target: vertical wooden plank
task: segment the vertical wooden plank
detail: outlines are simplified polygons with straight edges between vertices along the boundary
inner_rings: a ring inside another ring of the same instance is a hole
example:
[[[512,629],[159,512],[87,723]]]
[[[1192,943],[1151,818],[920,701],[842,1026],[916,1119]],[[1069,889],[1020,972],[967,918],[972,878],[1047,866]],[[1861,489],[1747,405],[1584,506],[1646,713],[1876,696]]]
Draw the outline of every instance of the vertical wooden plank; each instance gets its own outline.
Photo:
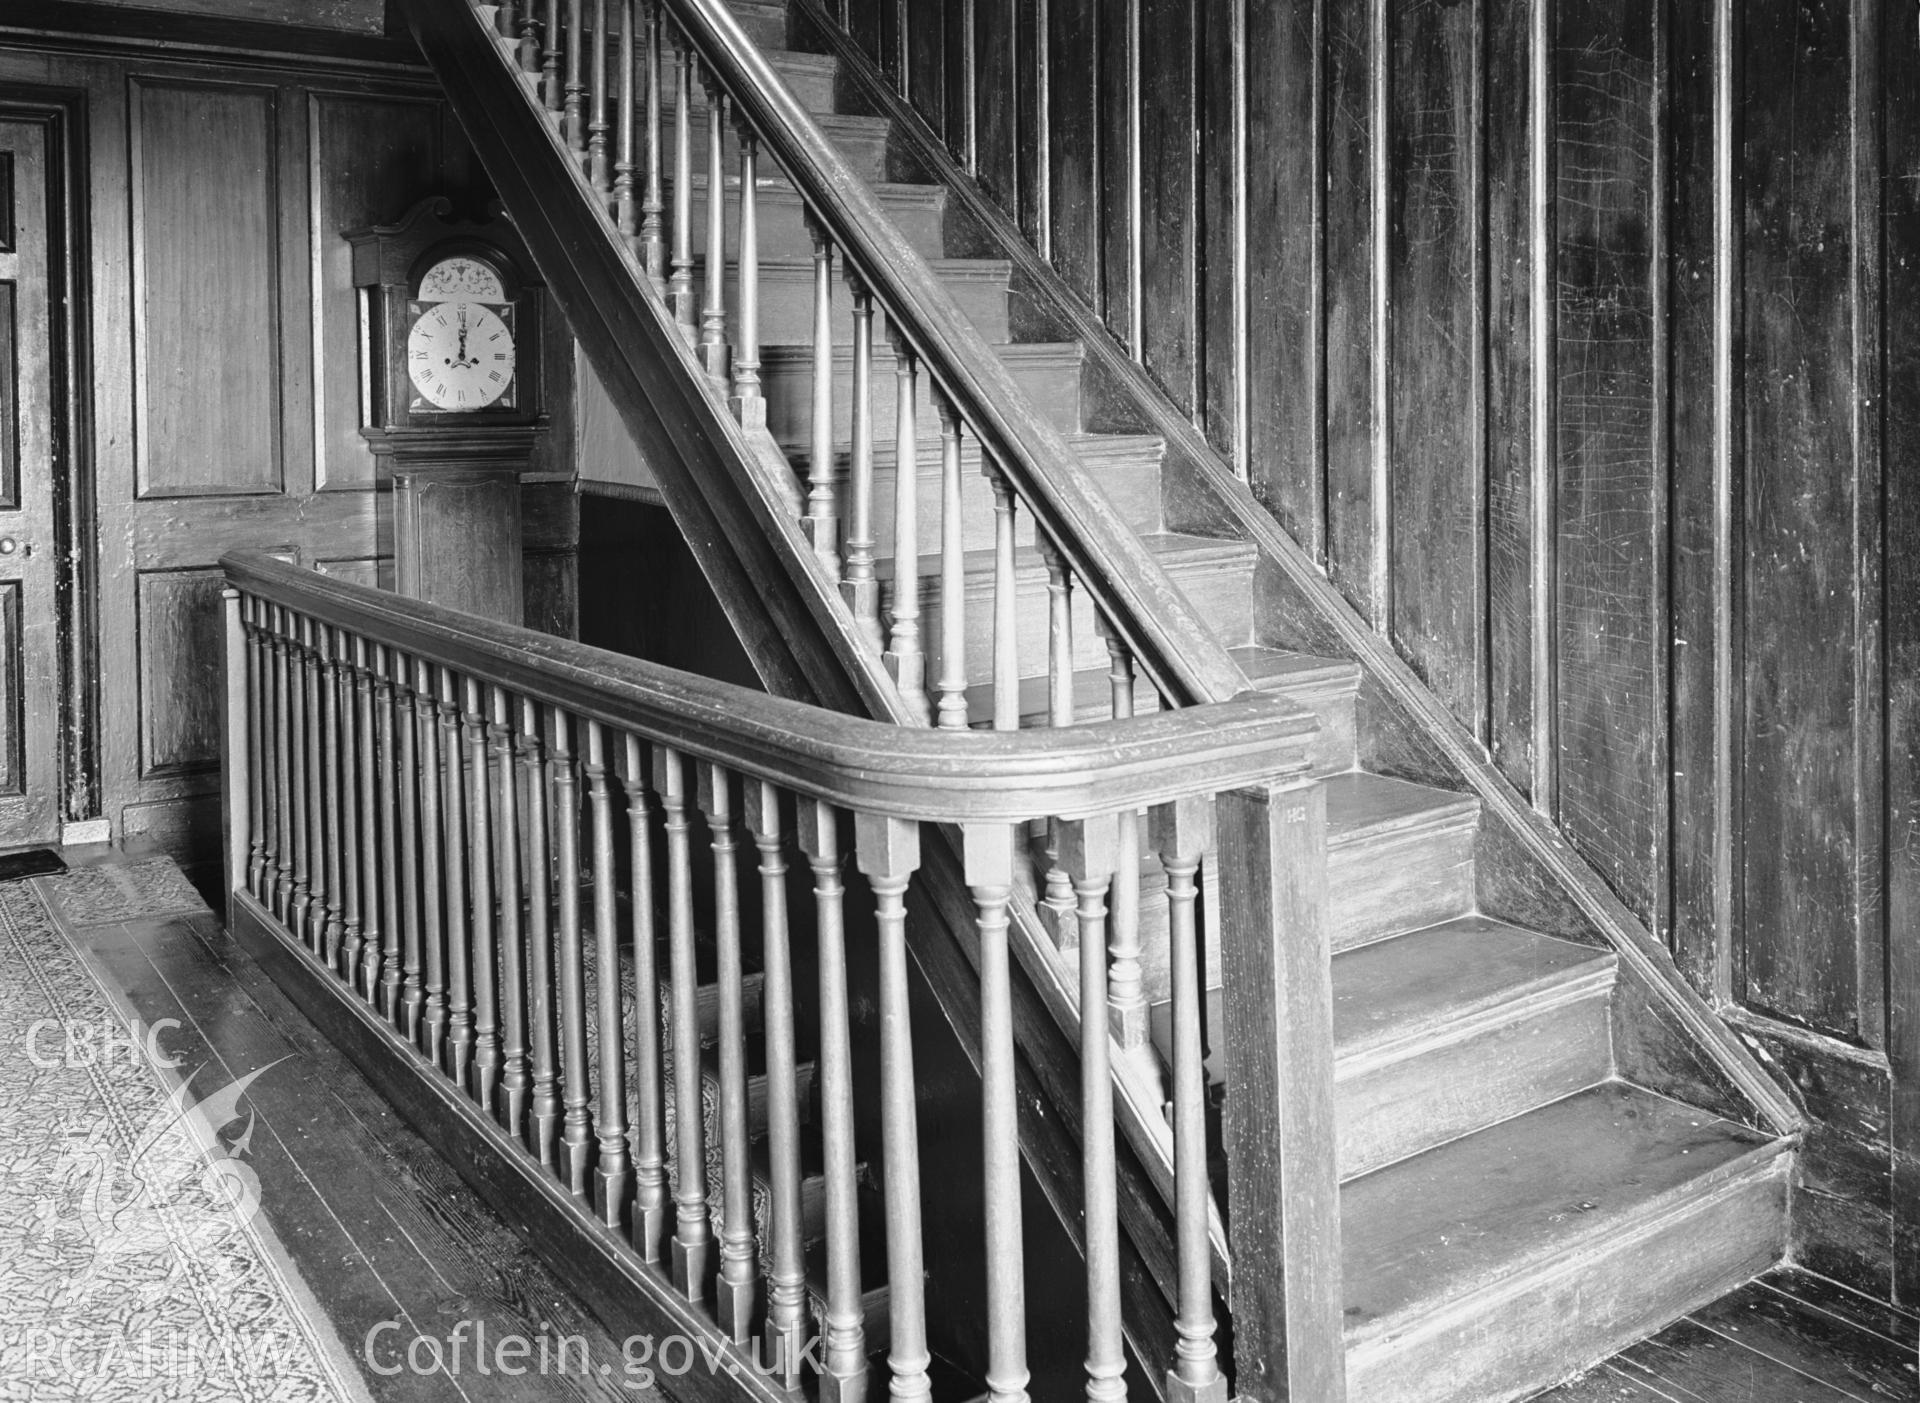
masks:
[[[1555,45],[1555,403],[1556,511],[1555,651],[1558,812],[1561,824],[1639,916],[1650,915],[1664,781],[1657,769],[1666,704],[1654,658],[1664,636],[1652,585],[1664,553],[1655,537],[1655,416],[1652,346],[1653,5],[1646,0],[1595,0],[1561,10]]]
[[[1886,1052],[1891,1066],[1895,1301],[1911,1310],[1920,1305],[1920,942],[1910,937],[1920,926],[1920,475],[1911,470],[1920,460],[1920,83],[1920,32],[1900,5],[1881,7],[1885,150],[1885,199],[1884,450],[1886,463],[1885,572],[1887,675],[1886,845],[1889,859],[1885,930],[1907,936],[1889,941]]]
[[[1392,631],[1399,649],[1457,718],[1485,738],[1481,683],[1486,478],[1481,434],[1483,298],[1480,184],[1475,154],[1480,126],[1478,5],[1422,0],[1394,0],[1389,67],[1390,209],[1387,255],[1391,307],[1389,499],[1394,513],[1408,528],[1392,532]]]
[[[1744,727],[1742,997],[1747,1003],[1844,1037],[1858,1036],[1855,863],[1858,855],[1854,717],[1857,658],[1855,508],[1862,464],[1854,439],[1855,325],[1851,294],[1858,233],[1852,229],[1850,56],[1852,4],[1749,10],[1742,48],[1748,100],[1743,103],[1745,420],[1746,648]]]
[[[975,0],[976,105],[974,110],[976,175],[983,190],[1017,221],[1021,220],[1019,104],[1014,93],[1020,80],[1017,24],[1021,0]],[[1031,237],[1032,232],[1022,220],[1022,231]]]
[[[1091,306],[1098,308],[1101,271],[1102,224],[1110,212],[1103,203],[1100,175],[1102,153],[1100,110],[1101,9],[1099,0],[1049,0],[1049,53],[1059,55],[1049,85],[1049,165],[1043,176],[1048,185],[1050,254],[1054,269]]]
[[[914,107],[935,131],[944,134],[948,105],[945,6],[921,0],[906,0],[899,5],[903,79],[907,94]]]
[[[1717,999],[1733,997],[1731,940],[1739,909],[1735,865],[1739,687],[1736,566],[1746,533],[1735,504],[1742,459],[1738,420],[1743,379],[1736,355],[1741,246],[1736,230],[1740,189],[1735,116],[1743,96],[1734,57],[1739,7],[1728,0],[1708,6],[1671,5],[1670,270],[1670,634],[1672,638],[1670,768],[1669,904],[1674,955],[1696,986]]]
[[[1529,138],[1532,126],[1530,76],[1533,0],[1485,0],[1483,166],[1484,170],[1487,290],[1485,401],[1486,465],[1486,634],[1487,740],[1494,765],[1523,792],[1530,791],[1533,767],[1531,479],[1539,427],[1531,410],[1537,368],[1531,354],[1533,260],[1530,190],[1536,156]]]
[[[1385,0],[1326,0],[1327,131],[1326,142],[1326,328],[1325,373],[1327,561],[1331,578],[1349,600],[1371,619],[1383,601],[1376,600],[1372,572],[1374,553],[1374,247],[1376,235],[1372,177],[1376,134],[1372,99],[1376,70],[1374,8]]]
[[[943,49],[943,79],[944,111],[940,127],[948,149],[969,172],[973,165],[974,106],[973,101],[976,32],[972,15],[972,0],[945,0],[939,7]]]
[[[1197,122],[1195,82],[1195,9],[1184,0],[1141,0],[1140,29],[1143,62],[1141,95],[1141,224],[1139,240],[1142,358],[1149,372],[1183,412],[1193,417],[1199,410],[1197,345],[1199,336],[1197,178],[1193,133]]]
[[[1245,13],[1245,142],[1249,152],[1245,187],[1247,347],[1246,353],[1247,457],[1253,491],[1291,533],[1324,564],[1327,556],[1326,451],[1327,244],[1327,134],[1325,32],[1327,0],[1283,6],[1248,4]]]
[[[1099,38],[1100,180],[1103,215],[1103,275],[1097,307],[1110,330],[1128,346],[1137,360],[1140,350],[1137,322],[1139,259],[1139,76],[1138,27],[1141,0],[1096,0],[1100,7]]]
[[[1195,108],[1197,117],[1196,234],[1198,239],[1196,356],[1197,416],[1208,438],[1244,478],[1246,469],[1241,387],[1244,379],[1240,310],[1246,283],[1246,261],[1240,220],[1245,206],[1245,171],[1242,162],[1244,87],[1240,66],[1244,50],[1245,0],[1229,0],[1195,11],[1197,51]]]
[[[1051,124],[1050,0],[1019,0],[1018,78],[1016,92],[1019,105],[1019,179],[1021,194],[1021,224],[1043,259],[1051,259]]]

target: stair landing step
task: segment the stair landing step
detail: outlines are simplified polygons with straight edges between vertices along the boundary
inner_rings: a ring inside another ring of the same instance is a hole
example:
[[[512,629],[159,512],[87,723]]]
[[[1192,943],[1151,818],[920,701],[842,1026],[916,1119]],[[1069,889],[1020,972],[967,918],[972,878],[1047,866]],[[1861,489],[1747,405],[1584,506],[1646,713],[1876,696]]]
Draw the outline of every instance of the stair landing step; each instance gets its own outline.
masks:
[[[1770,1267],[1784,1252],[1787,1143],[1623,1082],[1614,1081],[1582,1092],[1350,1182],[1342,1188],[1343,1250],[1350,1388],[1371,1403],[1427,1403],[1521,1397]]]

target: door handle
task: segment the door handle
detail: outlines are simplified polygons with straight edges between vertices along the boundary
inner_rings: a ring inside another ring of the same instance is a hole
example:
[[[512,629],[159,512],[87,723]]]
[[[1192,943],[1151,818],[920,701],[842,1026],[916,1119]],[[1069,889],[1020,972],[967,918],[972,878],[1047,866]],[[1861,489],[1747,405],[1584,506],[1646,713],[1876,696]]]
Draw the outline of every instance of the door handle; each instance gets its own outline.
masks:
[[[0,556],[11,556],[17,553],[23,557],[31,557],[33,547],[30,542],[21,542],[12,537],[2,537],[0,541]]]

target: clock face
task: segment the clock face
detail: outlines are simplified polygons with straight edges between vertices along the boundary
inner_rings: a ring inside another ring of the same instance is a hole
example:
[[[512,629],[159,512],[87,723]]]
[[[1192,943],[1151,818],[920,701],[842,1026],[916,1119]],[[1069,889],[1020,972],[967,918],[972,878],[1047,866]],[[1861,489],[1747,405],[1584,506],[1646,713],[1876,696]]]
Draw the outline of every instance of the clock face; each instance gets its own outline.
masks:
[[[484,262],[472,257],[457,256],[443,259],[428,270],[421,280],[417,300],[424,302],[460,300],[500,303],[508,300],[499,274]]]
[[[410,379],[425,407],[454,413],[484,409],[504,400],[511,406],[515,361],[511,303],[493,307],[474,301],[457,299],[416,304],[418,312],[407,338],[407,361]]]

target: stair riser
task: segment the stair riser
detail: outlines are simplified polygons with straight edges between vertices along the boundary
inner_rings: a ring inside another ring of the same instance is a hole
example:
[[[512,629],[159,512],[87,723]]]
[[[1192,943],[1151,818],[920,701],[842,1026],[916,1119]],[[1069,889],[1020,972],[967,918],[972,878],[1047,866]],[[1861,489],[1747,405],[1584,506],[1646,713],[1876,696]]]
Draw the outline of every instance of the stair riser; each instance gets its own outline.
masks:
[[[1330,903],[1331,945],[1336,952],[1377,939],[1439,923],[1470,912],[1474,902],[1474,823],[1467,822],[1376,840],[1343,843],[1330,849],[1327,874]]]
[[[759,285],[761,345],[812,346],[814,304],[811,268],[785,264],[769,267],[763,262]],[[937,265],[934,270],[959,308],[985,341],[996,345],[1010,340],[1006,280],[977,276],[944,276]],[[834,344],[851,346],[853,337],[851,302],[844,283],[836,278],[832,302],[831,324]],[[729,313],[729,337],[737,342],[738,266],[729,265],[724,276],[724,290]],[[885,344],[887,318],[875,317],[875,343]],[[696,285],[704,290],[704,262],[695,269]]]
[[[807,111],[819,115],[831,115],[835,112],[837,97],[837,64],[821,64],[811,55],[795,54],[776,45],[763,45],[766,57]],[[677,50],[670,42],[663,54],[662,133],[671,133],[674,120]],[[704,120],[708,109],[708,96],[704,82],[696,75],[690,113],[695,120]],[[645,82],[644,67],[638,84],[636,122],[644,122]]]
[[[750,38],[764,49],[780,49],[788,42],[788,20],[784,5],[746,4],[729,4],[728,9]]]
[[[810,261],[814,255],[813,240],[806,226],[804,202],[791,186],[761,184],[756,202],[757,239],[762,260]],[[926,259],[942,258],[944,247],[943,221],[944,197],[932,200],[898,198],[882,186],[876,196],[911,245]],[[736,170],[730,170],[724,196],[724,246],[729,262],[738,258],[739,192]],[[695,178],[692,201],[693,247],[696,256],[704,257],[707,205],[704,177]],[[671,219],[671,183],[668,179],[663,219]],[[836,258],[835,283],[840,281],[839,264]]]
[[[1141,531],[1157,530],[1159,511],[1159,467],[1157,461],[1143,456],[1138,459],[1098,463],[1093,465],[1102,487],[1128,524]],[[984,551],[993,547],[996,530],[992,491],[975,454],[963,458],[961,478],[962,545],[966,551]],[[923,440],[920,447],[916,503],[918,553],[932,557],[941,549],[941,483],[938,447]],[[895,474],[890,465],[876,465],[873,489],[877,555],[887,559],[894,554]],[[1016,545],[1030,546],[1036,538],[1031,514],[1019,511],[1015,517]],[[839,519],[845,523],[850,506],[845,461],[841,461],[836,485]]]
[[[1250,562],[1222,566],[1184,567],[1176,560],[1163,562],[1196,611],[1209,618],[1224,619],[1244,612],[1251,579]],[[1049,601],[1043,575],[1036,570],[1019,579],[1016,648],[1022,676],[1044,674],[1048,667]],[[967,675],[971,681],[991,678],[993,666],[992,578],[981,574],[969,576],[965,605]],[[1106,646],[1093,627],[1094,610],[1084,591],[1076,591],[1073,606],[1073,658],[1076,669],[1103,665],[1108,657]],[[922,581],[921,624],[929,679],[939,677],[942,655],[939,645],[940,590],[937,578],[929,576]],[[883,594],[883,613],[890,599]]]
[[[1661,1328],[1774,1266],[1785,1254],[1787,1163],[1779,1157],[1768,1168],[1703,1197],[1684,1211],[1596,1245],[1544,1274],[1519,1273],[1495,1299],[1475,1298],[1464,1313],[1448,1312],[1401,1336],[1348,1350],[1348,1396],[1355,1403],[1500,1403],[1525,1398]]]
[[[805,446],[810,441],[812,375],[808,349],[768,345],[763,352],[762,376],[770,431],[781,443]],[[1080,426],[1080,368],[1077,360],[1016,357],[1009,361],[1010,374],[1034,406],[1063,433],[1077,432]],[[875,443],[891,443],[895,435],[897,392],[893,357],[876,354],[873,365],[870,405]],[[837,354],[833,389],[835,442],[844,445],[851,439],[852,372],[850,354]],[[917,376],[916,425],[935,433],[938,421],[932,405],[929,377],[923,373]]]
[[[884,125],[863,122],[857,125],[831,124],[825,129],[835,148],[860,180],[872,182],[886,179],[888,136]],[[708,127],[705,110],[689,109],[691,174],[698,181],[708,174],[707,159]],[[672,108],[663,112],[662,145],[664,202],[670,215],[675,167],[674,144],[677,138]],[[740,172],[739,137],[729,121],[722,143],[722,171],[727,182],[736,181]],[[763,177],[780,176],[779,167],[763,155],[761,163]],[[695,247],[704,241],[704,217],[695,220]]]
[[[1335,1069],[1340,1175],[1349,1179],[1594,1085],[1611,1075],[1610,992],[1605,984],[1572,1001],[1556,1001],[1466,1037],[1346,1076]]]
[[[1329,862],[1329,913],[1334,951],[1450,919],[1471,910],[1473,898],[1471,829],[1416,836],[1372,851],[1386,855],[1371,859],[1332,853]],[[1140,921],[1143,977],[1150,1004],[1171,998],[1164,874],[1155,866],[1142,871]],[[1221,988],[1223,978],[1217,941],[1206,946],[1206,980],[1208,989]]]

